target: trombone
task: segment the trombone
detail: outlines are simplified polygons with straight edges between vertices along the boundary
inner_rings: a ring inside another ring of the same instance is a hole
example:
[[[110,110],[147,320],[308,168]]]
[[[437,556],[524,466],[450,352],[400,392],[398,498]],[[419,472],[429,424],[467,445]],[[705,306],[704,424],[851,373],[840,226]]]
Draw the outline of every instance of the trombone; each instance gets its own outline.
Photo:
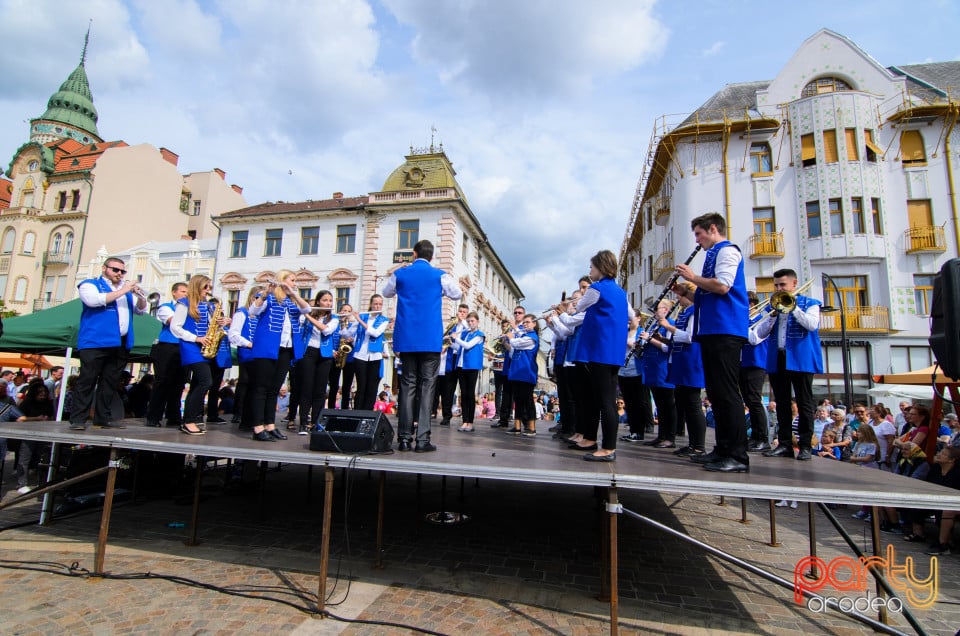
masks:
[[[761,314],[769,312],[771,308],[781,313],[788,313],[793,311],[796,307],[796,296],[807,292],[815,281],[812,279],[806,282],[792,292],[783,290],[774,292],[767,299],[751,308],[749,313],[749,317],[751,321]]]

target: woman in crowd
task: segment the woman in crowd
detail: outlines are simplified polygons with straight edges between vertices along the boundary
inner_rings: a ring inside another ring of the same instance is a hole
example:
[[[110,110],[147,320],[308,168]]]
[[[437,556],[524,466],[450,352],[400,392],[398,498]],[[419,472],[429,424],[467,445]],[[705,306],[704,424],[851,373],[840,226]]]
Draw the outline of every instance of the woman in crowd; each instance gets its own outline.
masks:
[[[249,309],[249,314],[258,318],[257,328],[253,341],[252,389],[250,402],[253,421],[253,439],[266,442],[287,439],[285,435],[275,428],[278,395],[292,362],[298,361],[303,356],[304,344],[301,334],[301,315],[309,313],[311,307],[295,290],[295,275],[286,269],[277,272],[277,280],[269,283],[266,292],[255,299]]]
[[[253,422],[248,402],[253,358],[253,338],[257,325],[257,318],[249,316],[249,307],[260,294],[265,293],[263,288],[256,286],[249,290],[245,304],[233,314],[228,336],[231,345],[237,348],[237,355],[239,366],[239,375],[234,398],[234,412],[233,423],[239,424],[239,430],[253,430]]]
[[[878,455],[877,459],[881,467],[886,470],[890,470],[892,466],[891,452],[893,449],[892,445],[895,438],[895,429],[893,423],[886,418],[887,411],[880,403],[868,408],[869,423],[878,440]]]
[[[476,407],[476,398],[475,393],[478,376],[483,366],[485,335],[479,328],[479,315],[475,312],[469,312],[466,319],[467,328],[459,333],[455,338],[455,342],[459,347],[457,355],[458,380],[460,389],[462,424],[459,430],[463,432],[473,432]]]
[[[908,428],[906,432],[898,438],[893,440],[893,446],[898,452],[902,450],[904,443],[911,442],[924,449],[926,439],[929,433],[930,421],[931,418],[929,409],[921,405],[912,405],[904,413]]]
[[[328,387],[330,370],[334,360],[333,335],[339,324],[338,317],[333,315],[333,296],[329,290],[320,290],[313,300],[314,312],[304,315],[303,338],[305,342],[305,350],[302,358],[297,365],[299,392],[299,435],[307,435],[311,426],[315,426],[319,420]]]
[[[515,426],[506,432],[531,437],[536,435],[536,413],[533,393],[538,377],[538,368],[537,353],[539,349],[539,331],[536,318],[527,313],[521,321],[519,332],[514,332],[506,343],[507,354],[510,358],[508,377],[514,402]]]
[[[926,481],[955,489],[960,489],[960,469],[957,465],[960,460],[960,449],[948,446],[939,450],[934,457],[934,465],[927,476]],[[952,537],[954,525],[958,512],[950,510],[943,510],[936,513],[937,538],[925,554],[940,555],[950,554]],[[923,541],[925,537],[924,521],[929,515],[929,510],[914,510],[909,512],[908,516],[912,524],[911,532],[903,538],[909,541]]]
[[[179,299],[170,325],[171,331],[180,341],[181,362],[189,376],[189,391],[184,403],[183,422],[179,429],[184,433],[190,435],[203,435],[206,429],[203,420],[204,403],[206,395],[212,384],[211,360],[204,357],[201,352],[216,329],[221,329],[230,323],[230,318],[221,317],[218,324],[212,324],[214,305],[206,300],[212,287],[210,279],[203,275],[195,275],[189,280],[187,296]]]
[[[383,296],[376,294],[369,299],[368,312],[355,315],[357,326],[353,355],[353,362],[357,386],[354,409],[369,410],[373,408],[380,380],[383,376],[383,362],[384,334],[390,323],[390,319],[382,314]]]

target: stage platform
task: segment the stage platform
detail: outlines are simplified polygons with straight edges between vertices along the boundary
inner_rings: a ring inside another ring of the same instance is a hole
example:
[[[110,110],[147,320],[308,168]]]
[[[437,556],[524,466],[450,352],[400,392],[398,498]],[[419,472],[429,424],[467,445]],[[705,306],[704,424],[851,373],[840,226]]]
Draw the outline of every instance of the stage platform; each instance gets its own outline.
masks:
[[[960,509],[960,492],[881,471],[819,458],[804,462],[753,455],[750,474],[711,473],[685,459],[674,456],[672,451],[619,442],[616,463],[591,463],[581,460],[584,452],[569,449],[546,432],[547,422],[540,422],[541,432],[535,439],[511,435],[480,421],[474,433],[462,433],[451,427],[433,426],[432,440],[439,450],[429,453],[397,452],[379,455],[351,455],[312,451],[308,447],[308,437],[290,433],[288,440],[272,443],[256,442],[232,424],[210,424],[206,436],[188,436],[173,428],[149,428],[140,420],[125,420],[126,429],[90,429],[75,432],[62,422],[0,423],[0,437],[213,457],[288,463],[311,466],[348,467],[377,471],[532,482],[765,499],[790,499],[808,502],[839,502],[868,505],[936,509]]]

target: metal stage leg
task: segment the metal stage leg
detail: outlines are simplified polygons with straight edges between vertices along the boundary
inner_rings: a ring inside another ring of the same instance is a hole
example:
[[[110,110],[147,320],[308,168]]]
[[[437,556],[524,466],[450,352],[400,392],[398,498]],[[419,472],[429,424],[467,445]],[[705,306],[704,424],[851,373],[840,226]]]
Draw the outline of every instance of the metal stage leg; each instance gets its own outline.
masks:
[[[771,547],[781,547],[781,544],[777,541],[776,520],[776,515],[774,501],[772,500],[768,500],[770,525],[770,540],[768,544]]]
[[[600,486],[594,486],[594,492],[597,503],[597,516],[600,544],[600,590],[599,595],[595,598],[600,602],[609,603],[611,595],[609,587],[610,579],[609,571],[610,565],[610,554],[608,520],[605,515],[605,500],[603,490]]]
[[[809,501],[807,505],[808,517],[808,532],[810,556],[817,557],[816,521],[815,523],[815,504]],[[814,580],[819,580],[820,576],[815,562],[812,562],[810,570],[804,575]]]
[[[618,517],[622,512],[622,507],[618,500],[617,487],[609,487],[607,491],[607,501],[606,510],[608,514],[609,549],[608,551],[609,561],[608,565],[609,575],[610,635],[617,636],[619,632],[618,627]]]
[[[323,508],[322,531],[320,551],[320,568],[318,590],[317,608],[322,618],[325,613],[326,585],[329,561],[330,541],[334,479],[334,467],[326,466],[324,472],[324,493]]]
[[[51,521],[55,500],[55,491],[51,491],[43,495],[42,505],[41,508],[40,525],[46,525]],[[45,486],[52,481],[59,463],[60,449],[60,444],[52,443],[49,462]],[[0,478],[2,478],[2,464],[0,464]]]
[[[385,506],[385,494],[386,472],[380,470],[378,493],[378,509],[376,539],[376,559],[374,565],[374,569],[383,569],[383,537]]]
[[[265,487],[267,468],[267,462],[260,460],[262,461],[258,461],[258,485],[257,489],[258,495],[258,510],[259,518],[261,521],[266,519],[265,508]]]
[[[112,508],[118,464],[117,459],[117,452],[116,448],[111,448],[108,466],[106,486],[104,496],[104,501],[101,519],[95,554],[94,567],[94,573],[102,574]]]
[[[305,504],[308,504],[312,497],[313,468],[313,465],[307,465],[307,479],[306,498]]]
[[[739,522],[745,525],[750,523],[748,517],[747,506],[747,502],[746,498],[741,498],[741,518]]]
[[[722,507],[727,505],[726,503],[725,496],[721,495],[717,504],[717,505]]]
[[[883,552],[881,544],[879,515],[880,511],[879,507],[873,506],[871,510],[872,515],[871,526],[871,530],[872,548],[874,556],[881,556]],[[886,605],[881,605],[878,610],[878,620],[885,624],[889,624]],[[883,589],[879,580],[876,583],[876,592],[878,597],[885,598],[885,594]]]
[[[202,476],[205,459],[197,455],[195,463],[195,478],[193,504],[192,506],[189,537],[184,541],[185,545],[192,546],[196,546],[200,544],[198,537],[198,532],[199,514],[201,491]]]
[[[425,521],[439,525],[457,525],[468,521],[469,517],[465,514],[458,512],[452,512],[447,510],[446,501],[447,476],[442,474],[441,483],[441,498],[440,511],[429,513],[425,516]],[[463,491],[462,487],[463,483],[461,477],[461,500]]]

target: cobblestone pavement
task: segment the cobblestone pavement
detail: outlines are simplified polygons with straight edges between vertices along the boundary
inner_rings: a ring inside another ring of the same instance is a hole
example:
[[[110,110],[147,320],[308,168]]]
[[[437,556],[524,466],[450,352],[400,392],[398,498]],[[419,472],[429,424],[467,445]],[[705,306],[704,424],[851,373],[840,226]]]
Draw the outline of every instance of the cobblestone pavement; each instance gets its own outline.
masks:
[[[119,578],[68,577],[70,563],[92,571],[100,514],[94,507],[66,513],[47,526],[36,526],[40,505],[35,498],[0,512],[0,565],[35,569],[0,569],[0,634],[244,634],[265,633],[366,635],[416,633],[403,626],[445,634],[597,634],[609,631],[609,605],[595,600],[600,591],[600,527],[602,513],[593,488],[450,479],[443,494],[441,478],[394,474],[387,477],[383,568],[375,569],[377,474],[336,471],[327,610],[342,621],[313,615],[317,595],[322,495],[320,480],[302,467],[271,465],[261,489],[255,464],[210,471],[203,484],[199,547],[184,545],[188,529],[167,525],[190,522],[190,476],[160,471],[158,462],[148,474],[164,476],[158,485],[139,471],[137,501],[129,500],[130,474],[119,481],[104,569]],[[619,627],[623,634],[796,633],[865,634],[869,628],[835,613],[817,614],[793,602],[792,593],[623,514],[619,522]],[[792,581],[794,564],[808,551],[806,506],[776,509],[778,547],[770,547],[769,508],[767,501],[747,501],[747,524],[740,523],[740,501],[713,497],[619,491],[624,508],[642,514]],[[939,599],[932,608],[913,611],[930,634],[954,634],[960,623],[960,574],[956,555],[939,558]],[[819,554],[825,560],[851,553],[821,513],[816,513]],[[904,542],[899,536],[883,535],[896,549],[899,560],[912,555],[918,576],[925,576],[930,564],[923,545]],[[855,507],[833,511],[866,552],[869,547],[868,525],[850,518]],[[424,522],[424,513],[445,509],[468,514],[468,523],[440,526]],[[4,501],[16,495],[8,459],[3,483]],[[893,614],[892,625],[912,633],[903,617]],[[121,577],[148,572],[151,577]]]

